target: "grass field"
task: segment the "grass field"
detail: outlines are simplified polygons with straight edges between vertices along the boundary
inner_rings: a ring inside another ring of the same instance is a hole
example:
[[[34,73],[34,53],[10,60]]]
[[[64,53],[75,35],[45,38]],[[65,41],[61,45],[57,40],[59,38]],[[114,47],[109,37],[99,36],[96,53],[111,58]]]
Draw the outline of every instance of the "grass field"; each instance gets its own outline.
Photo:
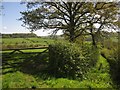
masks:
[[[41,38],[3,38],[2,41],[2,47],[3,49],[12,48],[30,48],[31,47],[32,48],[33,47],[46,46],[51,43],[55,41],[53,39]]]
[[[32,44],[37,44],[46,45],[48,41],[48,43],[50,43],[54,40],[50,39],[44,38],[3,38],[2,40],[2,44],[25,44],[23,43]]]
[[[2,49],[7,49],[20,48],[32,48],[44,46],[48,46],[49,44],[54,42],[56,40],[44,38],[3,38],[1,43],[2,43],[0,47],[2,47]]]
[[[34,52],[28,55],[29,54],[23,54],[19,53],[9,54],[9,52],[3,52],[3,61],[2,59],[3,65],[3,80],[2,85],[3,83],[3,88],[112,88],[112,83],[109,74],[109,65],[105,59],[101,56],[100,57],[95,67],[90,71],[89,72],[86,76],[87,76],[83,81],[75,80],[70,80],[66,78],[55,78],[51,76],[50,76],[45,72],[44,71],[47,66],[48,59],[48,55],[47,51],[46,53],[35,53],[36,51],[35,49]],[[100,70],[98,70],[99,67],[102,62],[102,66]],[[42,50],[40,51],[42,52]]]
[[[110,69],[109,64],[105,58],[104,58],[100,55],[99,59],[96,64],[96,66],[89,71],[81,82],[81,80],[73,80],[66,78],[55,78],[54,75],[52,76],[49,75],[47,69],[49,57],[48,56],[48,51],[44,52],[42,52],[46,50],[44,49],[33,49],[31,50],[20,50],[24,52],[23,54],[18,52],[16,52],[12,54],[9,53],[13,51],[3,51],[2,54],[2,76],[0,76],[0,79],[2,79],[2,87],[5,88],[90,88],[113,88],[114,85],[113,85],[109,72]],[[4,38],[3,41],[3,45],[8,45],[13,44],[11,45],[22,44],[32,44],[49,45],[45,42],[51,43],[55,41],[51,39],[37,38],[29,38],[29,40],[28,40],[21,38],[15,38],[10,39]]]

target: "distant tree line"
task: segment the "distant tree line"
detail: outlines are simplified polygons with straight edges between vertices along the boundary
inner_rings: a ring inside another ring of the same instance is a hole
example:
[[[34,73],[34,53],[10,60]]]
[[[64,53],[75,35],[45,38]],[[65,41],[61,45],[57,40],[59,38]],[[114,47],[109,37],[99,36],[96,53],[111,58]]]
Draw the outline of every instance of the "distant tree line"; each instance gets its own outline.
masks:
[[[25,38],[38,37],[36,34],[32,33],[14,33],[12,34],[2,34],[2,38]]]

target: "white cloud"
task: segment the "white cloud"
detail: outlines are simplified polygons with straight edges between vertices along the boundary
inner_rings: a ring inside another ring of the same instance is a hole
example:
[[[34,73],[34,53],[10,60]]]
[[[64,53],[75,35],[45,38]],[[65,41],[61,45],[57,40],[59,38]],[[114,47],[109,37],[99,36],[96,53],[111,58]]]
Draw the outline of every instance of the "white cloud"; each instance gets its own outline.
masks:
[[[3,30],[6,30],[8,28],[5,26],[4,25]]]
[[[40,29],[42,30],[38,30],[33,33],[37,34],[39,36],[46,36],[51,35],[53,30],[48,30]],[[56,35],[61,35],[62,33],[63,35],[62,30],[59,30]]]

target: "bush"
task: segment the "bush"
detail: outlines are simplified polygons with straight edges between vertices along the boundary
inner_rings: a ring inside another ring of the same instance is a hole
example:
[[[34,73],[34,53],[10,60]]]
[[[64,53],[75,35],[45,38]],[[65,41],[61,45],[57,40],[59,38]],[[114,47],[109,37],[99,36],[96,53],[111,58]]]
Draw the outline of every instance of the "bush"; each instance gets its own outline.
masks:
[[[97,54],[96,52],[97,50],[93,48],[87,47],[89,46],[85,46],[84,45],[85,49],[82,49],[76,44],[71,43],[67,42],[56,42],[50,45],[49,46],[49,66],[50,72],[52,75],[53,73],[55,77],[69,77],[74,79],[78,77],[82,79],[83,78],[85,73],[96,63],[97,59],[97,58],[93,57]]]

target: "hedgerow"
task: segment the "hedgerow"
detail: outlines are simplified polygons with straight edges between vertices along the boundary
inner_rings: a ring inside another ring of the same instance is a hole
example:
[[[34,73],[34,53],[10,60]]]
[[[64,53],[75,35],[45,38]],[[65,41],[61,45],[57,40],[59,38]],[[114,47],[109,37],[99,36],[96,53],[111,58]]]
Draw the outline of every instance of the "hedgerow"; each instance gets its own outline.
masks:
[[[82,48],[80,48],[80,46],[74,43],[65,42],[61,41],[63,42],[56,42],[52,44],[49,45],[49,69],[50,73],[56,77],[67,77],[75,79],[78,78],[83,79],[85,77],[85,73],[92,67],[94,66],[96,62],[98,57],[98,53],[97,49],[94,48],[89,45],[86,45]]]

